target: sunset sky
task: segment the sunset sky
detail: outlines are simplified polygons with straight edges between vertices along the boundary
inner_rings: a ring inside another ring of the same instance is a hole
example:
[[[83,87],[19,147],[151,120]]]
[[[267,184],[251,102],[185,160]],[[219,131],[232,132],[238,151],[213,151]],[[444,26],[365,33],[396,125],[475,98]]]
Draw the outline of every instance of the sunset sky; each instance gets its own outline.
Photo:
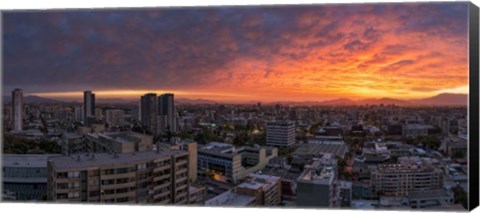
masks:
[[[341,5],[237,7],[128,9],[105,10],[5,12],[3,18],[3,92],[6,96],[15,88],[23,88],[25,95],[36,95],[57,99],[80,99],[83,90],[91,90],[97,94],[97,98],[112,98],[135,99],[148,92],[174,92],[177,97],[229,101],[319,101],[340,98],[358,99],[383,97],[405,99],[429,97],[441,93],[468,93],[468,4],[464,2],[451,3]]]

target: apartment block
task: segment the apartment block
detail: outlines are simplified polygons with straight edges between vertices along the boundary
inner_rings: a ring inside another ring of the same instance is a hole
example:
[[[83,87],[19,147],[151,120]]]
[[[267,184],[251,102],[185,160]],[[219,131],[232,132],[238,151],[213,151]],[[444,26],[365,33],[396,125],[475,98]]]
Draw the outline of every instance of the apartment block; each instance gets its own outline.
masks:
[[[49,158],[47,169],[48,178],[47,191],[47,197],[49,201],[60,202],[117,203],[140,203],[163,204],[188,204],[189,193],[188,172],[188,152],[180,150],[174,151],[153,151],[113,154],[103,153],[56,157]]]
[[[437,168],[432,165],[420,165],[404,163],[405,164],[387,164],[376,166],[378,167],[371,172],[370,184],[372,192],[372,197],[385,196],[403,196],[408,195],[408,192],[414,190],[422,190],[439,189],[443,187],[443,180],[444,178],[442,170]]]

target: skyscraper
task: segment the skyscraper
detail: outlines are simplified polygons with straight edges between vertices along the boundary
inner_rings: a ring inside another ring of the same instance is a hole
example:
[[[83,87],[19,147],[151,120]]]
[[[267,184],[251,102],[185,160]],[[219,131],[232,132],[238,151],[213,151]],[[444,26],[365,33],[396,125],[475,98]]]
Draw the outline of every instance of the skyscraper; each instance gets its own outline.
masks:
[[[84,91],[84,121],[84,125],[87,126],[94,122],[95,118],[95,94],[90,91]]]
[[[141,120],[142,126],[152,133],[152,134],[156,134],[157,132],[157,120],[158,110],[157,101],[157,97],[155,93],[148,93],[141,97]]]
[[[167,94],[162,94],[158,99],[158,109],[160,121],[162,122],[160,125],[162,128],[159,130],[164,131],[168,129],[171,132],[177,132],[176,115],[174,104],[174,94],[170,93],[165,93]]]
[[[18,88],[12,91],[12,102],[13,122],[13,130],[19,131],[23,130],[23,117],[24,110],[23,112],[24,107],[23,94],[23,90]]]

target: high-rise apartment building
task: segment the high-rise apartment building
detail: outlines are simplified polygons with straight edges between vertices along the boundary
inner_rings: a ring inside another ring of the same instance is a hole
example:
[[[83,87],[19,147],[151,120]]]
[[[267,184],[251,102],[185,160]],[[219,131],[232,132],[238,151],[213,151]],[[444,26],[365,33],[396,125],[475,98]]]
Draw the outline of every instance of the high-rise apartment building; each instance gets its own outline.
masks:
[[[174,94],[168,93],[164,94],[163,94],[158,97],[158,103],[159,123],[159,127],[161,132],[168,130],[171,132],[176,132],[177,130],[177,125],[176,112],[174,104]]]
[[[119,126],[123,126],[125,123],[125,111],[120,109],[109,109],[105,111],[106,116],[106,122],[110,127]]]
[[[122,203],[188,204],[189,193],[188,172],[188,152],[181,150],[173,151],[154,151],[114,154],[102,153],[55,157],[49,158],[47,169],[48,173],[47,196],[48,200],[57,202]]]
[[[157,134],[157,124],[158,110],[157,97],[155,93],[148,93],[141,97],[141,120],[142,126],[152,134]]]
[[[84,118],[83,121],[85,126],[89,126],[90,124],[94,123],[95,119],[95,94],[90,91],[84,91],[84,97],[83,108],[84,112],[83,114]]]
[[[268,122],[266,126],[266,144],[269,146],[284,147],[288,147],[294,144],[295,142],[295,125],[293,122],[285,121],[271,121],[273,122]]]
[[[13,122],[13,130],[19,131],[23,130],[24,107],[23,93],[23,89],[16,89],[12,91],[12,102]]]

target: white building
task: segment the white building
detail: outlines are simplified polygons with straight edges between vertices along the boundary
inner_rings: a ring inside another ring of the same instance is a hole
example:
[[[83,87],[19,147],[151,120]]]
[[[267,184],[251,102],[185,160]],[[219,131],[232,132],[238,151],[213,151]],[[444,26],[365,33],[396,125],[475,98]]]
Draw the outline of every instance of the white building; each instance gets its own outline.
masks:
[[[16,89],[12,91],[12,105],[13,111],[12,109],[13,115],[13,130],[19,131],[23,130],[23,126],[24,110],[23,112],[24,107],[23,94],[23,90],[21,89]]]

